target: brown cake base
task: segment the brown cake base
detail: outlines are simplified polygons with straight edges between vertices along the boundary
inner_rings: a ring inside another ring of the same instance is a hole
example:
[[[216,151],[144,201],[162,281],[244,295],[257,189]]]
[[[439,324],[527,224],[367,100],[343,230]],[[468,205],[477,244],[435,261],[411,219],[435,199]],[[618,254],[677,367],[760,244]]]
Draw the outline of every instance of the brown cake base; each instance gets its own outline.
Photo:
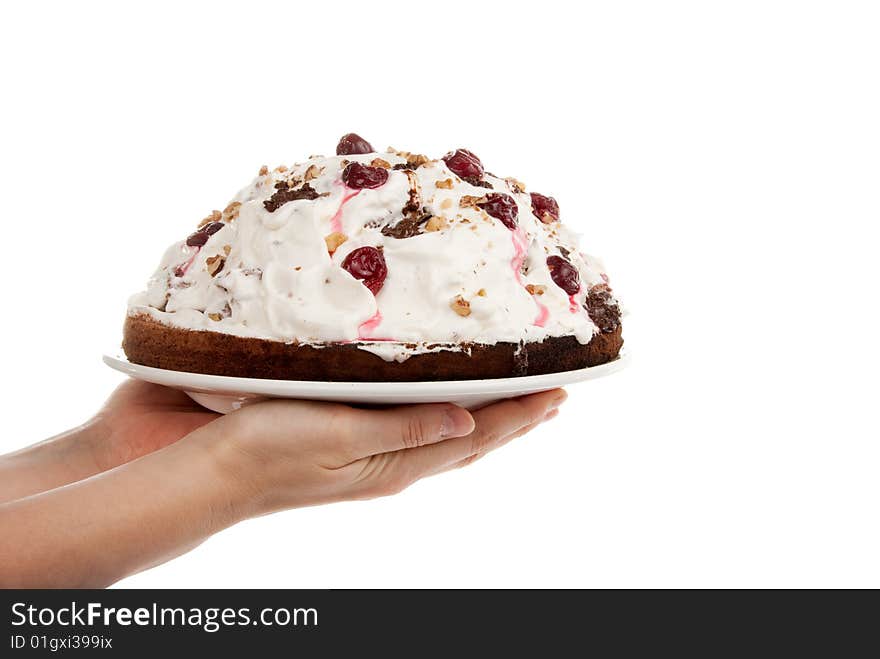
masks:
[[[588,344],[582,345],[572,336],[549,338],[540,343],[499,343],[494,345],[472,344],[469,351],[444,351],[414,355],[403,362],[387,361],[352,344],[333,344],[321,348],[262,339],[244,338],[215,332],[180,329],[163,324],[146,315],[128,316],[124,326],[123,349],[131,362],[163,369],[219,375],[269,379],[321,381],[429,381],[501,378],[558,372],[598,365],[615,359],[623,343],[620,325],[611,332],[596,334]]]

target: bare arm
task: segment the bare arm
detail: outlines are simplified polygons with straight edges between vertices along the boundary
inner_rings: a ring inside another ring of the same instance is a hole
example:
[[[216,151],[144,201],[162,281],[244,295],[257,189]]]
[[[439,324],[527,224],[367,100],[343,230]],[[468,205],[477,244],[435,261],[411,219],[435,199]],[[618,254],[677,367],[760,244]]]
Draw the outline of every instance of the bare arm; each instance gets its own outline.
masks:
[[[183,553],[216,532],[246,518],[283,509],[353,499],[364,499],[396,493],[420,478],[465,465],[522,434],[550,416],[566,396],[557,390],[492,405],[472,414],[451,405],[423,405],[368,411],[340,405],[294,401],[276,401],[257,404],[201,426],[179,441],[103,473],[69,485],[0,505],[0,587],[101,587]]]

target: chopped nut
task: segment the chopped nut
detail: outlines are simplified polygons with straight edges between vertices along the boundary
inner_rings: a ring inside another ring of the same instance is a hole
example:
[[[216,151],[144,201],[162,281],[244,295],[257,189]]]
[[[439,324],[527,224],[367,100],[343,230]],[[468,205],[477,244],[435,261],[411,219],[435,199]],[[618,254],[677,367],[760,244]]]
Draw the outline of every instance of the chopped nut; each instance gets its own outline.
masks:
[[[234,221],[238,216],[241,204],[241,202],[233,201],[226,207],[222,213],[222,220],[228,223]]]
[[[231,246],[227,244],[228,245],[224,245],[223,250],[224,254],[228,257],[231,251]]]
[[[420,154],[415,154],[405,151],[400,151],[392,147],[388,147],[387,152],[398,156],[405,159],[408,165],[414,168],[416,168],[429,162],[430,160],[427,156]]]
[[[457,295],[450,304],[450,306],[454,312],[463,317],[469,316],[471,312],[470,307],[470,303],[460,295]]]
[[[311,181],[319,176],[323,171],[323,167],[320,168],[316,165],[312,164],[306,171],[303,178],[305,182]]]
[[[223,267],[225,263],[225,258],[219,255],[215,255],[206,259],[206,268],[208,272],[212,277],[216,275]]]
[[[450,177],[446,179],[441,181],[437,181],[435,184],[436,187],[442,189],[452,189],[454,182]]]
[[[446,218],[437,216],[431,216],[425,225],[425,230],[430,232],[437,231],[447,228],[448,224]]]
[[[526,187],[523,183],[512,177],[506,177],[505,180],[513,191],[519,193],[523,193],[526,191]]]
[[[264,165],[265,166],[262,166],[258,173],[259,176],[266,176],[268,173],[268,167]]]
[[[486,290],[483,288],[482,288],[478,291],[477,291],[476,295],[482,297],[486,297],[487,295]]]
[[[288,167],[284,165],[280,165],[276,167],[274,171],[280,173],[286,172],[288,169]]]
[[[349,238],[344,233],[338,232],[333,232],[325,237],[325,241],[328,251],[331,255]]]
[[[487,198],[483,197],[479,197],[470,195],[465,195],[461,197],[459,204],[461,208],[465,208],[469,207],[473,208],[477,208],[477,205],[482,202]]]
[[[217,210],[213,210],[210,215],[201,220],[198,225],[199,228],[203,227],[212,222],[220,221],[222,216],[220,211]]]
[[[211,320],[215,321],[219,321],[222,320],[222,315],[219,313],[209,313],[208,316]]]
[[[528,291],[530,295],[543,295],[546,290],[546,286],[542,285],[536,285],[530,284],[525,287],[527,291]]]
[[[442,201],[440,205],[440,209],[446,210],[452,207],[453,203],[452,199],[448,198]]]
[[[371,161],[371,167],[380,167],[386,169],[391,169],[391,164],[385,160],[377,157]]]

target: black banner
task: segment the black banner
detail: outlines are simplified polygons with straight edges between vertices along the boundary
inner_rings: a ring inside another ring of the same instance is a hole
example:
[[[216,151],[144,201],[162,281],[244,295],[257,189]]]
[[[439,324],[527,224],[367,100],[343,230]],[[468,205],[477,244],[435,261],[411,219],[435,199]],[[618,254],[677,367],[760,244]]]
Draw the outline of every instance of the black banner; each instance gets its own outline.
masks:
[[[2,630],[0,657],[96,655],[133,657],[182,652],[255,653],[257,657],[292,656],[307,650],[307,656],[340,656],[353,650],[369,656],[419,656],[443,651],[471,657],[478,648],[495,654],[506,647],[517,651],[517,656],[567,657],[604,647],[616,655],[628,655],[646,650],[700,650],[711,656],[723,648],[757,654],[790,652],[796,645],[837,656],[855,656],[847,650],[862,647],[862,636],[872,648],[876,642],[867,636],[875,618],[874,593],[751,591],[424,591],[203,590],[180,591],[142,590],[82,590],[74,591],[0,591]]]

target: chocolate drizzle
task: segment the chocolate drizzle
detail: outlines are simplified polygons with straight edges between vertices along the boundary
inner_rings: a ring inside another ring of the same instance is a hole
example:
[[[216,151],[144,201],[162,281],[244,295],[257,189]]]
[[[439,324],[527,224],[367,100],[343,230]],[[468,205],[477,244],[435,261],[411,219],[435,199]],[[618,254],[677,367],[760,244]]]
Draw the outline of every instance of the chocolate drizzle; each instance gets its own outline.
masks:
[[[613,333],[620,325],[620,310],[617,302],[614,298],[610,288],[604,284],[599,284],[590,289],[585,301],[584,306],[590,318],[603,333]]]

